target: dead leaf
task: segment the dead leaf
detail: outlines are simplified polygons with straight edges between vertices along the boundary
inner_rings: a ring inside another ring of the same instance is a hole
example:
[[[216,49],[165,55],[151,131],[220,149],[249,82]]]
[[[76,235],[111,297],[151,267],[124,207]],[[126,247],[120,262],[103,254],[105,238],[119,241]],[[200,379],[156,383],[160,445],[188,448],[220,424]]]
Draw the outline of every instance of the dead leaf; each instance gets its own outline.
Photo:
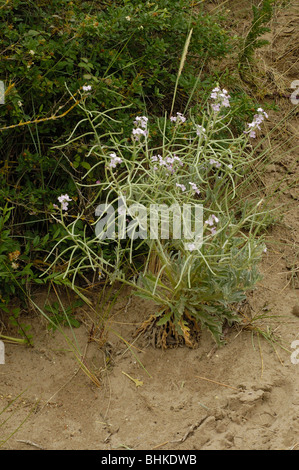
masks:
[[[136,387],[142,386],[143,385],[143,381],[139,380],[140,379],[135,379],[125,372],[123,371],[121,372],[125,375],[131,380],[135,383]]]

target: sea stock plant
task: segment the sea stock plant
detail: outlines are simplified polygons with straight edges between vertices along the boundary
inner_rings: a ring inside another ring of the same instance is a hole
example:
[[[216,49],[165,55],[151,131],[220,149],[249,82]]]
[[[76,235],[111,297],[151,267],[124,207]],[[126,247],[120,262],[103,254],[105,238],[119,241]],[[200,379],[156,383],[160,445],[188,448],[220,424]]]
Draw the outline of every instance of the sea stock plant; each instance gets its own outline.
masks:
[[[224,326],[240,321],[239,306],[246,298],[246,293],[254,288],[259,278],[258,265],[266,248],[259,227],[264,215],[261,200],[249,206],[248,212],[240,208],[243,183],[251,170],[263,156],[255,153],[253,143],[267,114],[259,107],[252,121],[241,135],[236,135],[230,130],[231,116],[229,92],[216,85],[201,117],[179,112],[153,119],[140,115],[136,116],[129,135],[120,128],[119,132],[101,132],[104,121],[108,130],[114,110],[101,111],[89,109],[85,101],[79,104],[86,117],[78,122],[64,147],[82,139],[80,131],[88,123],[94,137],[86,156],[96,158],[97,162],[87,172],[78,186],[82,189],[90,189],[94,195],[78,215],[72,213],[73,200],[63,193],[55,203],[56,212],[51,215],[63,228],[65,235],[55,246],[47,259],[52,261],[44,275],[56,282],[67,281],[78,292],[76,281],[83,272],[90,271],[113,282],[118,281],[132,288],[136,294],[152,301],[157,305],[157,313],[146,320],[140,331],[158,327],[159,333],[157,344],[163,347],[182,342],[191,347],[196,344],[202,329],[208,329],[218,344],[222,343]],[[203,216],[202,230],[197,239],[191,229],[177,235],[174,222],[176,215],[173,207],[181,209],[188,205],[188,220],[194,228],[198,217]],[[152,207],[170,208],[166,234],[163,216],[157,219],[153,237],[151,211]],[[78,231],[77,226],[92,212],[97,216]],[[90,171],[102,176],[91,184],[86,182]],[[203,212],[195,211],[199,206]],[[58,265],[67,267],[61,270]]]

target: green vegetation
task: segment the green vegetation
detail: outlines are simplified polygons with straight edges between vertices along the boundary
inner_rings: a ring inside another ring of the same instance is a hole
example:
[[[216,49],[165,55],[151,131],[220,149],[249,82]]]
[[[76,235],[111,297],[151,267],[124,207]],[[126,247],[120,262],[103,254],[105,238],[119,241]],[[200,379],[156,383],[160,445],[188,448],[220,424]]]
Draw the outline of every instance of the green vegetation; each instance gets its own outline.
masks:
[[[258,265],[263,249],[263,230],[267,225],[268,210],[255,195],[250,204],[242,204],[256,171],[256,165],[265,160],[265,154],[256,155],[251,140],[256,129],[257,105],[242,89],[238,74],[252,57],[253,51],[262,44],[259,38],[271,16],[271,0],[265,0],[260,8],[254,8],[253,24],[244,44],[225,29],[225,16],[208,14],[202,5],[190,5],[185,0],[80,2],[67,0],[37,1],[8,0],[0,4],[0,41],[1,45],[0,78],[6,85],[5,105],[0,106],[0,306],[7,315],[16,295],[24,305],[31,296],[31,288],[42,283],[72,288],[82,299],[88,301],[81,286],[93,284],[96,277],[124,282],[160,305],[156,321],[165,329],[160,343],[165,346],[169,335],[184,339],[187,344],[192,344],[191,329],[208,328],[220,344],[224,325],[239,320],[235,308],[259,280]],[[144,240],[99,243],[94,234],[96,222],[95,209],[100,202],[114,203],[120,194],[126,194],[128,202],[170,204],[175,201],[201,203],[206,211],[203,251],[186,250],[184,243],[148,243]],[[46,307],[45,315],[53,329],[66,325],[77,328],[78,324],[71,309],[62,310],[58,303]],[[160,154],[162,159],[177,157],[183,163],[174,177],[157,172],[150,164]],[[148,118],[149,134],[137,141],[132,133],[144,115]],[[220,103],[218,98],[224,87],[228,89],[230,104]],[[191,183],[199,190],[191,196],[182,190]],[[234,62],[234,73],[223,66],[224,59]],[[158,272],[149,270],[153,256],[158,260]],[[17,314],[14,318],[20,334],[25,335]],[[112,152],[116,156],[115,167],[110,165]],[[246,123],[253,121],[250,133]]]
[[[254,57],[253,57],[255,50],[269,43],[267,40],[261,38],[262,35],[270,31],[270,28],[266,26],[271,19],[273,11],[274,0],[263,0],[259,7],[254,5],[252,7],[253,15],[252,24],[250,29],[244,41],[244,46],[242,51],[239,57],[239,63],[241,75],[243,79],[248,79],[248,73],[250,70],[250,64],[252,64]]]

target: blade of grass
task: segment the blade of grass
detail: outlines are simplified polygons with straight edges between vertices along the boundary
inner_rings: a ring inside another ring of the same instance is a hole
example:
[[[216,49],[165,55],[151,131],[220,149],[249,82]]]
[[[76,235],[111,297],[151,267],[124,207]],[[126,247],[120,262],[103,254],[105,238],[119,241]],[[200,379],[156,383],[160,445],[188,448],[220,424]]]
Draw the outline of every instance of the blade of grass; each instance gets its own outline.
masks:
[[[170,114],[171,115],[173,111],[175,101],[176,97],[177,89],[179,80],[184,66],[187,55],[190,42],[193,31],[193,29],[191,29],[186,40],[183,52],[181,59],[179,68],[176,80],[174,92],[171,109]]]

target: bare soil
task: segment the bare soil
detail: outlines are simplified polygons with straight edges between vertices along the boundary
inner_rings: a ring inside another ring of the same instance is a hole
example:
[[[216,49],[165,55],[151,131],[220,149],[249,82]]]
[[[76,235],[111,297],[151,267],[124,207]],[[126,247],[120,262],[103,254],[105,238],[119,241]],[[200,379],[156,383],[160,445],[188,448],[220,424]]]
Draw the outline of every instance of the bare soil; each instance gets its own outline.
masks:
[[[274,147],[273,162],[263,176],[265,187],[283,179],[283,189],[276,203],[285,204],[281,219],[267,234],[267,250],[261,262],[262,280],[248,299],[249,313],[254,319],[251,328],[239,327],[226,332],[226,346],[217,349],[208,332],[203,332],[198,349],[183,347],[164,350],[155,348],[141,337],[134,338],[134,334],[142,322],[155,312],[154,306],[123,291],[110,312],[103,330],[93,331],[93,325],[106,313],[97,306],[98,289],[89,294],[95,307],[93,313],[86,307],[78,309],[76,315],[82,322],[80,328],[74,330],[76,338],[72,337],[70,328],[63,328],[68,340],[58,331],[50,333],[45,319],[33,312],[24,317],[24,322],[31,325],[35,344],[32,348],[6,343],[6,364],[0,366],[0,410],[9,405],[0,416],[0,422],[7,420],[0,428],[0,441],[14,433],[1,449],[96,449],[100,450],[123,449],[200,450],[211,449],[252,450],[262,449],[278,450],[299,449],[299,364],[291,363],[292,342],[299,339],[299,319],[296,308],[299,303],[299,237],[298,186],[288,187],[298,176],[298,150],[292,150],[299,143],[298,114],[293,113],[294,105],[284,95],[291,95],[291,81],[299,79],[298,52],[298,31],[299,9],[294,3],[273,17],[272,31],[268,35],[271,44],[258,52],[258,79],[270,95],[263,98],[278,104],[280,112],[270,111],[269,129],[288,115],[287,119],[275,132],[272,143]],[[246,28],[239,20],[244,14],[244,22],[249,20],[248,2],[232,1],[227,3],[232,12],[233,27]],[[76,343],[86,367],[84,372],[71,349]],[[43,292],[35,292],[35,301],[43,307],[47,294]],[[217,6],[217,2],[209,2],[210,8]]]

